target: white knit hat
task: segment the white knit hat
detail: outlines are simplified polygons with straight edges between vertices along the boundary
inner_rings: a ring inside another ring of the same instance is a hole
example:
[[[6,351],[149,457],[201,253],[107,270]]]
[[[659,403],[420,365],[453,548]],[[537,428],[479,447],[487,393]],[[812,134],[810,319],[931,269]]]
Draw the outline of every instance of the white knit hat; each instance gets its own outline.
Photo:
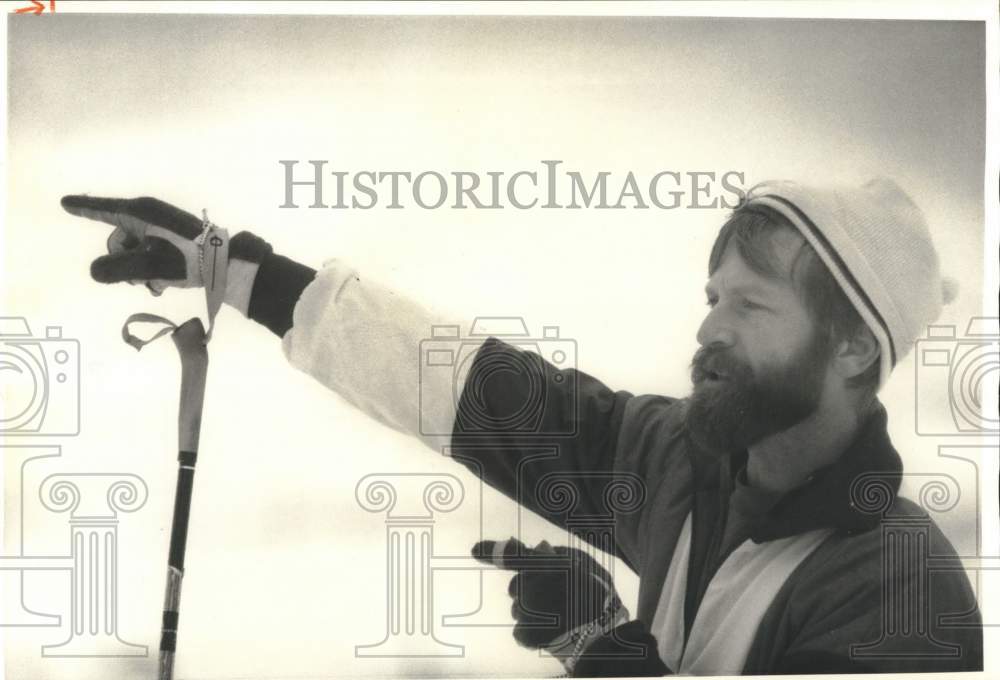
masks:
[[[817,253],[879,342],[881,352],[880,385],[884,385],[892,369],[910,350],[927,325],[937,320],[943,304],[950,302],[956,291],[955,281],[941,277],[938,259],[925,218],[911,198],[892,179],[876,178],[859,187],[811,187],[788,181],[768,181],[754,186],[747,195],[747,203],[769,206],[787,218],[802,234]]]

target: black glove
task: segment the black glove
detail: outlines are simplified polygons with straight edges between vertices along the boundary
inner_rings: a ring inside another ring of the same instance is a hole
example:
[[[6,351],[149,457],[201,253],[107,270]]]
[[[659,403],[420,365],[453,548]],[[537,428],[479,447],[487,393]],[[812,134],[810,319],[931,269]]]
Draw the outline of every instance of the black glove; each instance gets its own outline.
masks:
[[[618,623],[627,620],[628,613],[614,588],[610,573],[583,551],[566,547],[551,547],[544,541],[535,548],[529,548],[515,538],[500,542],[489,540],[476,543],[471,554],[480,561],[517,572],[510,582],[508,591],[513,600],[511,613],[516,622],[513,632],[514,638],[520,645],[530,648],[544,648],[570,667],[576,660],[568,661],[580,653],[591,639],[595,639]]]
[[[199,287],[203,285],[199,259],[203,254],[197,240],[203,231],[204,220],[156,198],[146,197],[131,199],[93,197],[85,195],[68,195],[61,200],[62,207],[71,214],[103,222],[115,227],[107,240],[108,255],[99,256],[91,263],[91,275],[97,282],[110,283],[125,281],[145,284],[154,295],[159,295],[167,287]],[[268,244],[249,232],[241,232],[230,238],[228,266],[235,259],[258,264],[272,250]],[[233,277],[233,284],[240,284],[240,277]]]

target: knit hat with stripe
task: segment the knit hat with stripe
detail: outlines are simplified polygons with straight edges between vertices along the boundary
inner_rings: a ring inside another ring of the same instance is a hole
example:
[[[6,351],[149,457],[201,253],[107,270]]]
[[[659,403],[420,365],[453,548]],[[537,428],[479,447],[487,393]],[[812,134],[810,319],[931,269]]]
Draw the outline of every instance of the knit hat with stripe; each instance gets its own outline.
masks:
[[[786,217],[800,232],[817,253],[877,340],[881,351],[879,384],[884,385],[892,369],[910,350],[927,325],[937,320],[943,304],[950,302],[956,291],[954,280],[942,279],[938,259],[925,218],[911,198],[892,180],[878,177],[858,187],[812,187],[789,181],[767,181],[753,187],[748,193],[746,203],[770,206]]]

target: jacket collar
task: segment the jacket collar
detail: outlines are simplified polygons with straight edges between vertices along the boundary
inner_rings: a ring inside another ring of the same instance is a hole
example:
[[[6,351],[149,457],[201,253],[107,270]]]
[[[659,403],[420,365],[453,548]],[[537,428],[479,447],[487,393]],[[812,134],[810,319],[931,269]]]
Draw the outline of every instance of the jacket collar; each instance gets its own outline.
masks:
[[[830,528],[849,534],[865,532],[879,525],[882,515],[854,501],[859,492],[854,486],[862,476],[876,476],[883,491],[890,491],[888,498],[896,498],[902,475],[902,460],[890,441],[887,429],[887,412],[879,402],[861,426],[856,437],[835,462],[816,471],[807,483],[790,491],[778,500],[751,530],[751,539],[759,543],[799,534],[816,529]],[[734,476],[745,466],[747,453],[743,451],[714,461],[714,465],[695,465],[696,484],[701,487],[719,487],[721,493],[731,494]],[[714,475],[708,470],[714,467]]]
[[[817,471],[810,482],[789,492],[771,509],[766,518],[750,535],[755,542],[778,539],[816,529],[831,528],[847,534],[861,533],[878,527],[882,515],[863,508],[863,503],[856,503],[857,489],[855,485],[863,475],[877,475],[881,483],[888,485],[891,499],[897,495],[901,480],[902,460],[890,441],[887,429],[887,415],[883,404],[879,403],[861,427],[853,442],[835,462]]]

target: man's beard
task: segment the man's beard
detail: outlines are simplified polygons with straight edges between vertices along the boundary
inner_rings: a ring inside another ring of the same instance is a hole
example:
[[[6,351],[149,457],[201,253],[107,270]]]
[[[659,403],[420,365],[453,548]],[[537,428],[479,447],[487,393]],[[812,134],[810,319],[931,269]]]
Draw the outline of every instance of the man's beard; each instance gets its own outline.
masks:
[[[686,414],[686,423],[695,443],[710,453],[723,454],[743,450],[766,437],[796,425],[812,414],[819,405],[825,373],[828,345],[816,334],[780,367],[768,366],[760,370],[760,375],[754,375],[752,368],[731,355],[727,349],[712,345],[699,348],[692,361],[691,373],[694,388]]]

